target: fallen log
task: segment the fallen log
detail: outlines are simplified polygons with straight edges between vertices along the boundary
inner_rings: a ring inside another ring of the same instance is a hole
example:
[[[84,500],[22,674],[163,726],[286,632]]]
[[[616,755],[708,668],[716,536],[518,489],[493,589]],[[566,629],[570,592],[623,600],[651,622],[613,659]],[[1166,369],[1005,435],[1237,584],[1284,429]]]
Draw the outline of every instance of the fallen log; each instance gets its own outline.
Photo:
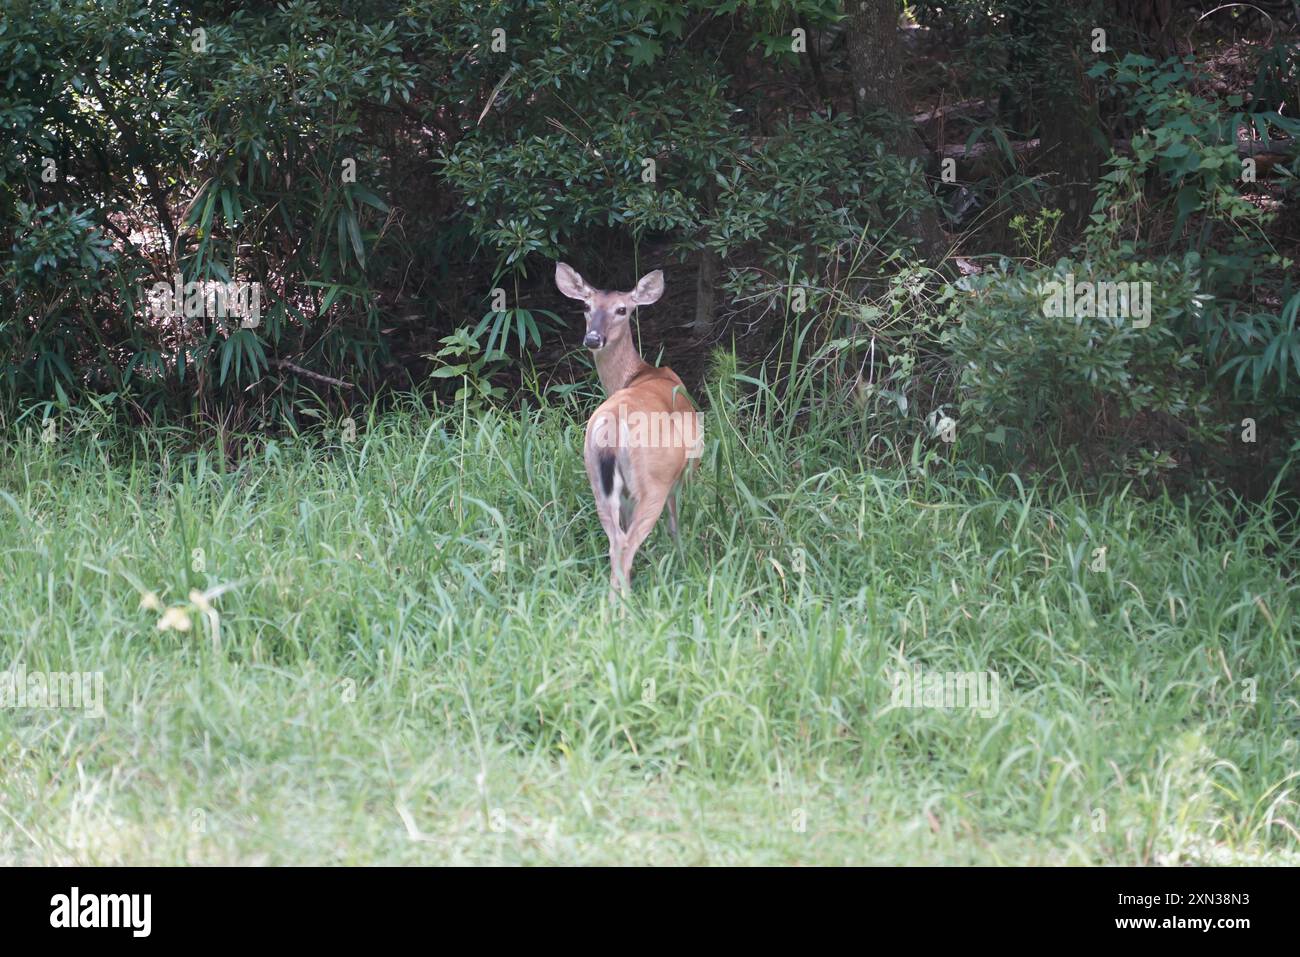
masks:
[[[987,101],[983,99],[970,99],[948,104],[942,104],[931,110],[914,114],[911,118],[914,124],[923,125],[953,114],[976,114],[989,112]]]
[[[961,144],[946,145],[932,152],[943,159],[973,160],[981,158],[990,154],[1000,152],[1000,145],[990,141],[983,141],[968,147]],[[1020,154],[1037,150],[1041,145],[1041,141],[1038,137],[1027,141],[1011,141],[1010,146],[1013,154]]]

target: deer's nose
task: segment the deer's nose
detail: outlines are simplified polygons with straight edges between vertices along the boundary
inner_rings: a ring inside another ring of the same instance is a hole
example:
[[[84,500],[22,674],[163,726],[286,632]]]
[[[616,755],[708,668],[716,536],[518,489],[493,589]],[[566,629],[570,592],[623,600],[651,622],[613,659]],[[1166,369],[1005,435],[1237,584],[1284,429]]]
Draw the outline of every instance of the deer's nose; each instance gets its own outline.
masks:
[[[598,350],[604,347],[605,341],[604,337],[599,333],[595,331],[588,331],[583,340],[584,346],[592,350]]]

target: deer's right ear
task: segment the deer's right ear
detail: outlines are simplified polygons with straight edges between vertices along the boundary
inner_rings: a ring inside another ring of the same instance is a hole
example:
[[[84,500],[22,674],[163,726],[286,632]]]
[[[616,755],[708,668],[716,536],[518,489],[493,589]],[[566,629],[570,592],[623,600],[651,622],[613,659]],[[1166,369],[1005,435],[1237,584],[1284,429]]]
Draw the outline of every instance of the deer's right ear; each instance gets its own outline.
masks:
[[[593,291],[576,271],[566,264],[561,262],[556,265],[555,279],[557,287],[562,294],[569,298],[585,301],[592,297]]]

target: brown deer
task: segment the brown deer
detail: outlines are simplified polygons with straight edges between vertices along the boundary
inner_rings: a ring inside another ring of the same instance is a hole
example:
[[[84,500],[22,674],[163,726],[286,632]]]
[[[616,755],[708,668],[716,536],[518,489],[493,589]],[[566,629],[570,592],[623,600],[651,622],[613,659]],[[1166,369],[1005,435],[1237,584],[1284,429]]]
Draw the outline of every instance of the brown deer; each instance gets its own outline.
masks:
[[[690,463],[698,458],[702,445],[699,416],[679,377],[670,369],[645,363],[634,344],[630,321],[635,308],[656,302],[664,292],[664,274],[659,269],[642,277],[632,292],[597,291],[567,264],[557,263],[555,279],[561,294],[584,303],[586,330],[583,343],[593,354],[598,374],[607,397],[589,419],[584,444],[584,459],[599,517],[610,543],[611,599],[628,587],[633,558],[667,504],[670,534],[678,541],[677,493]]]

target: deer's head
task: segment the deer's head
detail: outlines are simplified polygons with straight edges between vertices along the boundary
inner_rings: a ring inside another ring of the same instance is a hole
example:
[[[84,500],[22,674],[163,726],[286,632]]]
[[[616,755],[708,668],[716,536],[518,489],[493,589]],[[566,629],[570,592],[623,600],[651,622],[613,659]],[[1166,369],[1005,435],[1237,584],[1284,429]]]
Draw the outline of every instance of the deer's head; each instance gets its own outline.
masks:
[[[664,289],[664,278],[661,270],[656,270],[642,277],[633,290],[628,292],[604,291],[594,289],[571,267],[564,263],[557,263],[555,280],[561,293],[570,298],[581,301],[584,305],[586,328],[583,344],[595,353],[629,336],[629,318],[636,307],[654,303],[662,296]]]

